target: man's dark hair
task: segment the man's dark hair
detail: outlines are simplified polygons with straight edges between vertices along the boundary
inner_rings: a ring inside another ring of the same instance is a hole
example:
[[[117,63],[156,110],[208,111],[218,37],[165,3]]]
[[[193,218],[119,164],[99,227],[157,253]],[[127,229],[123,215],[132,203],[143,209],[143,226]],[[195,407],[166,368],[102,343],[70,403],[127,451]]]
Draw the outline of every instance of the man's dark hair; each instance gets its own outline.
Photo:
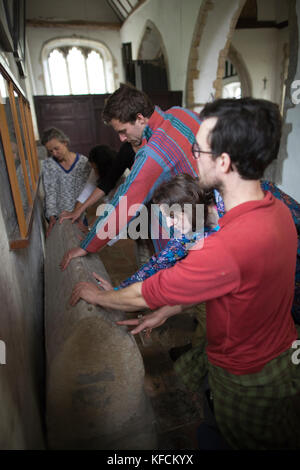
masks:
[[[99,175],[99,180],[105,178],[113,164],[114,160],[116,156],[116,152],[108,146],[104,145],[100,145],[93,147],[90,151],[88,156],[88,160],[96,165]]]
[[[165,182],[157,188],[152,197],[152,203],[161,205],[165,204],[170,207],[175,204],[178,204],[183,210],[185,204],[191,204],[193,208],[192,213],[192,227],[195,231],[196,221],[196,204],[204,204],[204,224],[206,221],[208,213],[207,206],[213,202],[213,195],[212,191],[206,192],[200,188],[198,178],[193,178],[191,175],[183,173],[176,176],[167,182]]]
[[[139,113],[148,118],[154,113],[154,106],[148,96],[143,92],[138,90],[133,86],[122,84],[107,100],[103,112],[103,121],[109,124],[112,119],[117,119],[123,123],[131,122],[132,123],[136,121],[137,115]]]
[[[256,180],[262,178],[265,170],[270,163],[277,158],[280,142],[282,121],[278,105],[267,100],[250,98],[244,98],[240,99],[220,99],[206,105],[200,114],[200,119],[203,120],[212,117],[218,118],[217,122],[210,134],[209,138],[209,142],[214,159],[224,152],[230,155],[231,161],[242,178],[248,180]]]

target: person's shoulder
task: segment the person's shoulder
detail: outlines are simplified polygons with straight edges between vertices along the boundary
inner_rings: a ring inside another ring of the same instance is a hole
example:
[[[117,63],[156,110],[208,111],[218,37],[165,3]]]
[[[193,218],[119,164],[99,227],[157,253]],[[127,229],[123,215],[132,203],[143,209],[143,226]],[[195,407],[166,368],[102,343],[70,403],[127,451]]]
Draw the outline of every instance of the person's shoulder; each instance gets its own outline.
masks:
[[[195,120],[200,123],[201,122],[198,114],[195,112],[189,109],[179,106],[174,106],[165,111],[166,115],[170,114],[174,116],[175,117],[182,118],[184,117],[188,119],[192,119]]]
[[[78,159],[77,164],[78,167],[90,170],[91,168],[90,162],[89,161],[87,157],[81,154],[77,154]]]
[[[88,162],[88,158],[82,154],[77,153],[77,155],[79,159],[79,161],[83,162],[84,163]]]
[[[282,196],[282,198],[277,196],[277,195],[272,193],[269,191],[272,202],[273,200],[274,213],[281,212],[281,218],[283,213],[289,214],[289,216],[292,216],[291,211],[292,213],[293,208],[289,206],[289,201],[286,201]]]
[[[44,170],[48,170],[56,168],[56,164],[52,157],[47,157],[46,159],[42,160],[42,169]]]
[[[147,143],[138,149],[135,155],[135,159],[133,163],[134,164],[141,161],[141,158],[147,158],[149,154],[149,151],[153,149],[152,148],[148,141]]]
[[[182,107],[176,106],[165,111],[161,111],[160,119],[157,119],[157,125],[152,129],[152,133],[149,139],[149,143],[162,139],[171,141],[178,138],[184,137],[191,140],[191,132],[194,136],[197,132],[201,123],[198,115],[192,111]]]

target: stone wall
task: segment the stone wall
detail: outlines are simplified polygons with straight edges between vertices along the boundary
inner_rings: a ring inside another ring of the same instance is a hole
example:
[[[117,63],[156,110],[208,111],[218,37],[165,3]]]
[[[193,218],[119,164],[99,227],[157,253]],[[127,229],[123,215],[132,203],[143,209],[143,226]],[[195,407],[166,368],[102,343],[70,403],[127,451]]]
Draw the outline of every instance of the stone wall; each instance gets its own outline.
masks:
[[[3,208],[0,206],[0,257],[1,261],[0,280],[1,315],[0,324],[0,339],[5,346],[5,363],[0,362],[0,449],[44,449],[44,443],[44,349],[43,326],[43,264],[44,260],[42,227],[41,220],[41,202],[39,198],[36,202],[29,246],[15,251],[10,251],[7,235],[7,221],[3,215]]]

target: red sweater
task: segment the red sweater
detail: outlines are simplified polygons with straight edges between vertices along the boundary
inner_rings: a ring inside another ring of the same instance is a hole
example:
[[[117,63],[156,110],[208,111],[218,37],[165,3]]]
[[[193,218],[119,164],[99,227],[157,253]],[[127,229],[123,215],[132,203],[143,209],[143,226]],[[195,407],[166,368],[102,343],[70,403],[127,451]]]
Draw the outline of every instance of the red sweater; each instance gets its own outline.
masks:
[[[297,235],[292,217],[286,206],[267,192],[263,200],[244,203],[230,210],[219,220],[220,230],[205,239],[203,249],[189,251],[189,255],[172,268],[161,271],[143,282],[142,293],[151,310],[164,305],[191,304],[207,301],[207,355],[210,362],[238,375],[258,372],[268,362],[289,348],[298,335],[291,314],[291,308],[293,300],[297,245]]]

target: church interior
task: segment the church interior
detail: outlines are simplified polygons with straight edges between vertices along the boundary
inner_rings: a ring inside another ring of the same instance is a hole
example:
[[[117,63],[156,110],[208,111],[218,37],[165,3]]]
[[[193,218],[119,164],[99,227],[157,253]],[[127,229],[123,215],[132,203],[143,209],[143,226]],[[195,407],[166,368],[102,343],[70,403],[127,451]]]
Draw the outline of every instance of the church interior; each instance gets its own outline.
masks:
[[[44,130],[52,126],[62,130],[70,139],[72,150],[86,156],[95,145],[107,145],[117,152],[121,144],[118,134],[103,122],[102,113],[107,98],[125,82],[143,91],[164,111],[177,105],[199,113],[205,104],[217,98],[260,97],[278,104],[283,120],[283,130],[278,159],[268,167],[265,177],[300,202],[299,174],[300,90],[300,0],[53,0],[47,3],[36,0],[0,0],[0,250],[1,254],[0,379],[0,450],[122,449],[126,450],[181,449],[197,450],[197,428],[203,419],[203,402],[201,394],[191,394],[176,375],[170,349],[184,347],[191,342],[196,326],[194,308],[172,318],[147,336],[141,333],[134,337],[126,329],[115,324],[125,314],[80,302],[73,308],[67,304],[75,282],[84,281],[95,270],[116,285],[136,271],[153,254],[151,243],[140,244],[130,239],[119,240],[86,259],[76,259],[64,273],[59,272],[59,263],[65,251],[78,243],[82,233],[69,220],[60,225],[46,238],[46,222],[43,213],[45,196],[41,174],[42,163],[48,155],[41,141]],[[97,204],[87,211],[87,220],[94,220]]]

